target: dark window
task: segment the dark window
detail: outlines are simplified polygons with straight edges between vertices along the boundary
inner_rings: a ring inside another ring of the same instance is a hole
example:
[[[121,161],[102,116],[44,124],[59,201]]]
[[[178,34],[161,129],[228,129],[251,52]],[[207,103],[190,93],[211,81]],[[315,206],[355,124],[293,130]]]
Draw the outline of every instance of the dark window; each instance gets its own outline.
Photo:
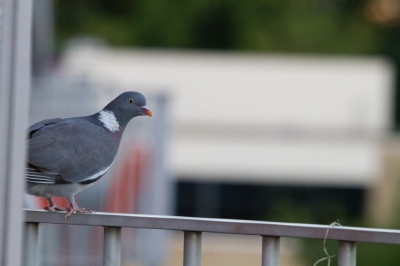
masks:
[[[363,213],[364,197],[364,190],[360,188],[318,187],[297,186],[228,184],[220,183],[192,182],[184,182],[180,181],[177,185],[178,189],[176,208],[177,215],[185,216],[261,220],[287,222],[330,223],[338,219],[357,218],[361,217]]]

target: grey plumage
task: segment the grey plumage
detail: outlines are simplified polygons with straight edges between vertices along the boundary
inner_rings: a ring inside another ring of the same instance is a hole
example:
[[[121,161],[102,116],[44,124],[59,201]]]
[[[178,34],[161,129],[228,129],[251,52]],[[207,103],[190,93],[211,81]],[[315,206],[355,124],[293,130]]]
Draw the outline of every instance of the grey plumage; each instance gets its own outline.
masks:
[[[59,210],[64,208],[56,206],[52,200],[52,196],[66,197],[72,203],[68,210],[66,218],[73,212],[87,212],[83,209],[79,209],[74,200],[74,195],[91,185],[103,176],[111,166],[116,156],[123,131],[131,118],[141,115],[147,115],[152,116],[152,112],[147,108],[144,96],[136,92],[125,92],[112,101],[100,112],[90,116],[61,119],[47,119],[34,124],[28,130],[28,149],[26,178],[28,194],[47,198],[50,204],[49,210]]]
[[[51,180],[54,184],[66,182],[82,182],[102,170],[101,167],[105,168],[111,165],[114,159],[118,149],[112,138],[105,128],[95,124],[86,117],[82,118],[69,118],[47,126],[32,134],[32,138],[27,142],[29,147],[27,160],[30,165],[35,166],[37,172],[45,176],[46,181]],[[32,167],[27,168],[32,171]]]

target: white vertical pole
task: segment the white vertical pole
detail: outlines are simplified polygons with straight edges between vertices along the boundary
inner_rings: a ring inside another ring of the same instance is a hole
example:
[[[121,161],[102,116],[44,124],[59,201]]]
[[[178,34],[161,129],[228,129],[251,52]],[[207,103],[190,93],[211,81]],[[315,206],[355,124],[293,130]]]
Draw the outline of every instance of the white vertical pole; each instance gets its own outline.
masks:
[[[121,228],[113,227],[104,227],[104,237],[103,260],[103,266],[120,266],[121,264]]]
[[[339,241],[338,264],[340,266],[356,266],[356,250],[357,250],[356,246],[356,242],[343,241]]]
[[[23,211],[22,213],[25,155],[25,133],[27,125],[29,98],[30,91],[31,37],[32,15],[32,0],[1,0],[1,44],[0,95],[0,218],[0,266],[15,266],[21,264],[21,243],[23,223]]]
[[[280,262],[280,237],[268,236],[262,236],[262,266],[279,266]]]
[[[186,266],[201,266],[201,256],[202,236],[202,232],[197,232],[185,231],[184,234],[184,252],[183,265]]]
[[[39,241],[38,238],[39,224],[37,223],[25,223],[24,239],[23,260],[23,266],[38,266],[38,245]]]

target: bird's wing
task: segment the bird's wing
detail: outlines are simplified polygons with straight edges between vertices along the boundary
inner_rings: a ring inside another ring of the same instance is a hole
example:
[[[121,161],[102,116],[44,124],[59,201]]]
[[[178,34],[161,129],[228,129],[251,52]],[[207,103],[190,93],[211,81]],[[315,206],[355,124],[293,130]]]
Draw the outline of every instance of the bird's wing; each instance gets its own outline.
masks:
[[[39,169],[44,169],[42,176],[45,175],[40,181],[45,181],[46,178],[53,178],[52,174],[43,174],[46,173],[57,173],[61,182],[82,182],[90,179],[97,178],[99,174],[104,174],[104,170],[111,165],[117,152],[117,148],[112,139],[105,129],[82,118],[71,118],[43,127],[33,133],[28,141],[28,152],[27,163]]]
[[[29,138],[31,138],[34,133],[39,130],[46,126],[57,123],[63,120],[64,119],[59,118],[55,118],[53,119],[49,119],[43,120],[34,124],[28,128],[27,133],[28,131]]]
[[[28,164],[28,166],[26,169],[26,175],[25,179],[27,182],[41,184],[59,184],[66,183],[66,182],[62,180],[60,175],[56,172],[48,169],[39,168],[32,165]]]
[[[28,163],[26,170],[25,180],[31,183],[46,184],[55,184],[61,182],[59,173],[55,171],[50,169],[37,167],[33,165]],[[29,140],[31,139],[33,134],[38,131],[43,129],[45,127],[50,125],[55,124],[63,120],[64,119],[57,118],[53,119],[49,119],[43,120],[34,124],[29,127],[27,131]]]

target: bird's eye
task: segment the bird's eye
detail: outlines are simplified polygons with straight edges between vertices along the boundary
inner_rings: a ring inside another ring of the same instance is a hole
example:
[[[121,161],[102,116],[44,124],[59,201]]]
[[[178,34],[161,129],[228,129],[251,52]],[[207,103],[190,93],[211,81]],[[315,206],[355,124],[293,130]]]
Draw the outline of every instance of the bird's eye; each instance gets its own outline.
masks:
[[[133,99],[129,99],[129,103],[132,104],[133,103]]]

